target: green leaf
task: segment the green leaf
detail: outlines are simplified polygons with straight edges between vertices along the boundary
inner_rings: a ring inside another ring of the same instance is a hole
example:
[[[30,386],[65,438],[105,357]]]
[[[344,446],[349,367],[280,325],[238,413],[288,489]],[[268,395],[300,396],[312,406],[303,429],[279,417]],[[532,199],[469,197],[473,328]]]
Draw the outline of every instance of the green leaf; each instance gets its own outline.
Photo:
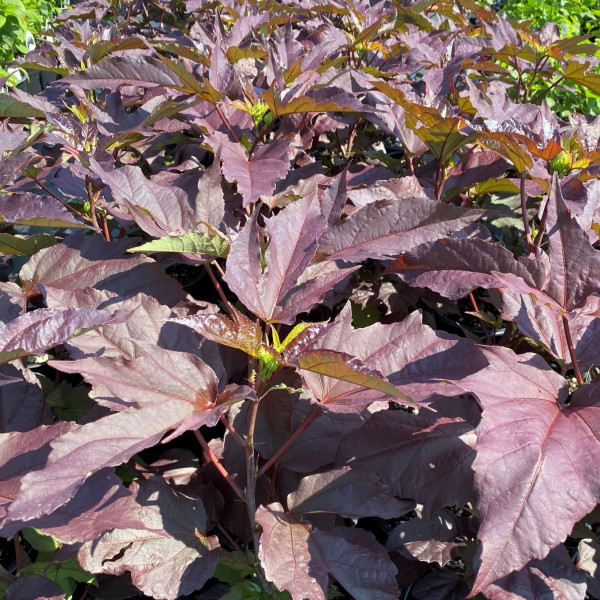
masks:
[[[219,554],[218,563],[214,572],[213,576],[220,581],[227,583],[233,586],[241,582],[245,581],[247,577],[254,574],[255,570],[253,565],[255,558],[253,554],[247,551],[245,555],[241,555],[237,552],[229,553],[224,552]]]
[[[21,530],[21,534],[26,541],[36,550],[40,552],[51,552],[57,550],[61,545],[60,543],[50,536],[43,533],[37,529],[32,527],[28,527]]]
[[[58,242],[54,236],[43,234],[37,234],[26,238],[4,233],[0,233],[0,252],[3,253],[21,256],[31,256],[40,250],[54,245]]]
[[[128,252],[135,253],[141,252],[148,253],[171,252],[181,252],[214,256],[223,258],[228,255],[230,246],[227,240],[219,236],[207,233],[190,232],[179,236],[166,236],[152,241],[137,247],[129,249]]]
[[[82,417],[94,406],[94,402],[89,398],[89,390],[84,387],[73,388],[65,381],[61,381],[59,385],[53,388],[46,396],[46,402],[53,410],[54,415],[61,420],[66,420],[75,421]]]

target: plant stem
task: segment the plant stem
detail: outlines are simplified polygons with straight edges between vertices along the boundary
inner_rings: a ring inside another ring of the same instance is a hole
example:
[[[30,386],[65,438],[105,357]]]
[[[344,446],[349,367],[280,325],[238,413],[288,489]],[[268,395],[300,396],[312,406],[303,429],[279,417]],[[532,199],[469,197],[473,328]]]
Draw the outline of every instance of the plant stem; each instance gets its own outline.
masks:
[[[234,312],[220,285],[209,264],[205,262],[204,267],[216,290],[224,305],[225,310],[231,315],[229,316],[235,317]]]
[[[477,318],[481,321],[481,325],[486,339],[487,343],[491,345],[492,343],[486,327],[484,319],[481,316],[477,315]],[[474,309],[478,313],[479,311],[478,306],[472,292],[469,293],[469,298]]]
[[[234,550],[243,555],[243,552],[241,548],[235,541],[226,529],[219,523],[217,523],[217,527],[224,537],[227,539],[234,549]]]
[[[245,449],[247,444],[231,424],[225,415],[221,412],[220,420],[233,437],[238,444]]]
[[[535,239],[534,244],[534,248],[540,248],[542,243],[543,235],[545,230],[548,212],[548,203],[546,203],[540,222],[538,232]]]
[[[246,495],[248,515],[252,530],[255,553],[258,557],[259,537],[255,524],[256,502],[256,482],[257,476],[254,443],[254,432],[259,404],[259,401],[250,403],[248,424],[246,438]]]
[[[530,252],[534,251],[534,247],[532,239],[531,232],[527,216],[527,206],[526,208],[527,195],[525,189],[525,173],[522,173],[520,180],[520,198],[521,202],[522,218],[527,245]]]
[[[576,380],[579,386],[583,386],[584,382],[579,367],[573,343],[571,335],[570,328],[567,318],[563,314],[562,319],[565,336]]]
[[[228,131],[236,143],[240,143],[238,138],[225,117],[218,105],[214,104],[215,108],[218,114],[225,126]]]
[[[16,561],[17,570],[20,571],[23,567],[23,560],[22,551],[19,540],[19,532],[16,532],[13,536],[13,542],[15,551]]]
[[[233,479],[214,453],[210,448],[208,444],[204,439],[199,430],[195,430],[194,433],[208,459],[212,462],[215,467],[228,483],[238,498],[246,503],[246,498],[244,494],[237,484]]]
[[[32,180],[43,190],[52,197],[59,202],[70,212],[76,216],[80,218],[86,222],[91,223],[91,219],[83,214],[66,202],[39,180],[35,176],[31,176]]]
[[[322,410],[317,407],[306,418],[290,436],[286,441],[273,455],[260,469],[258,472],[258,477],[264,474],[272,465],[276,463],[298,437],[316,418],[322,414]]]

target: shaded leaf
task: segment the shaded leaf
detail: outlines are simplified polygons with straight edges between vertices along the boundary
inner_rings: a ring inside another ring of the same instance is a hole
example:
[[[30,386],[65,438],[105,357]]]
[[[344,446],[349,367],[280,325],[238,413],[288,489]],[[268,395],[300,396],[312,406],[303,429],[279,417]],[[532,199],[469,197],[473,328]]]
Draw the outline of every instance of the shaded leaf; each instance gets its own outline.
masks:
[[[58,241],[53,236],[42,234],[38,234],[25,238],[0,232],[0,252],[10,254],[22,256],[31,256],[41,249],[55,245]]]

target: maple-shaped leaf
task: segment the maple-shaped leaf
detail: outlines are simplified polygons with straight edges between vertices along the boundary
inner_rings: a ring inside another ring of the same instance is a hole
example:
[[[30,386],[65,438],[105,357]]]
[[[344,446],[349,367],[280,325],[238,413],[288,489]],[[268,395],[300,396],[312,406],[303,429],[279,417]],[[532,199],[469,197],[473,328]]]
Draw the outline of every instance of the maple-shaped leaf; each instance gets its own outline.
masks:
[[[461,418],[440,417],[430,410],[422,410],[416,415],[401,410],[377,412],[358,430],[351,433],[341,442],[336,460],[337,465],[348,465],[371,471],[400,498],[413,499],[424,505],[429,515],[446,506],[462,505],[474,498],[472,463],[475,457],[475,435],[471,424]],[[451,403],[453,399],[449,398],[445,402]]]
[[[297,490],[288,495],[287,501],[290,512],[295,514],[320,513],[336,513],[347,518],[378,516],[382,518],[396,518],[412,510],[415,506],[413,502],[400,500],[394,496],[391,489],[380,482],[374,473],[364,470],[344,466],[324,472],[304,477],[300,482]]]
[[[412,197],[388,201],[381,201],[370,204],[343,220],[333,224],[319,241],[318,254],[332,260],[360,262],[368,258],[375,258],[379,259],[392,258],[417,246],[422,243],[435,240],[460,230],[481,217],[482,211],[467,209],[434,201],[427,198]]]
[[[115,315],[102,311],[76,308],[63,310],[47,308],[42,308],[19,317],[0,328],[0,362],[7,362],[16,358],[34,354],[42,354],[53,346],[64,342],[80,331],[99,326],[108,322],[121,320],[124,315]]]
[[[336,527],[330,532],[313,529],[298,516],[284,511],[279,502],[258,508],[255,519],[262,528],[259,556],[266,576],[280,591],[287,590],[294,600],[326,600],[329,572],[356,600],[396,600],[399,594],[395,580],[396,569],[383,546],[376,541],[373,535],[364,530]]]
[[[493,600],[536,600],[547,597],[556,600],[584,600],[586,596],[586,588],[585,573],[574,565],[569,554],[564,545],[561,544],[550,552],[545,558],[533,560],[520,570],[512,573],[488,586],[484,593],[486,599]]]
[[[230,288],[250,310],[266,321],[272,320],[277,308],[306,269],[316,250],[318,237],[325,229],[325,220],[320,210],[316,192],[290,204],[275,216],[267,220],[266,227],[272,239],[265,254],[266,272],[262,272],[260,257],[260,247],[257,235],[257,210],[247,223],[232,245],[228,258],[225,280]]]
[[[214,536],[205,536],[207,517],[201,499],[171,489],[162,478],[153,478],[132,483],[131,488],[140,507],[140,518],[143,524],[138,528],[121,528],[104,534],[97,539],[83,545],[77,555],[83,567],[94,573],[106,573],[116,575],[129,571],[134,585],[142,592],[152,597],[173,600],[201,588],[213,574],[217,563],[218,539]]]
[[[45,468],[31,473],[25,478],[17,501],[11,505],[11,519],[31,519],[51,512],[68,501],[75,493],[92,471],[123,463],[136,453],[159,442],[166,432],[176,428],[186,419],[197,413],[203,413],[204,423],[214,425],[218,420],[221,407],[216,405],[218,380],[212,370],[194,355],[154,347],[152,352],[132,361],[122,358],[91,358],[68,362],[52,361],[53,367],[64,372],[79,373],[92,385],[91,397],[115,410],[119,411],[79,427],[54,442],[53,449]]]
[[[449,238],[423,244],[397,258],[388,268],[388,272],[397,273],[403,281],[417,287],[427,287],[454,301],[465,296],[476,287],[492,288],[508,286],[508,281],[502,284],[495,273],[514,275],[517,279],[509,282],[515,286],[521,283],[522,289],[537,289],[536,280],[528,268],[528,264],[516,260],[510,251],[498,244],[476,239]]]
[[[473,466],[479,495],[478,506],[483,520],[479,533],[482,547],[474,593],[484,590],[492,583],[525,566],[530,560],[543,558],[569,535],[575,523],[589,512],[600,501],[600,478],[594,466],[600,458],[600,393],[598,383],[588,384],[575,391],[569,404],[565,406],[568,390],[567,382],[551,369],[540,356],[529,354],[516,355],[510,349],[498,347],[481,347],[481,351],[490,363],[488,368],[454,383],[476,395],[483,408],[482,420],[478,428],[477,456]]]
[[[28,192],[23,193],[0,194],[0,222],[29,226],[59,228],[88,228],[88,225],[75,219],[68,209],[51,196],[42,196]]]
[[[222,169],[223,176],[230,182],[237,181],[238,192],[243,196],[243,205],[246,206],[258,200],[261,195],[270,196],[273,192],[276,183],[285,177],[290,169],[290,160],[293,150],[293,139],[281,137],[267,144],[259,143],[251,156],[241,143],[231,142],[227,136],[219,132],[213,132],[205,137],[217,153],[220,147],[220,155],[223,162]]]
[[[124,297],[129,297],[141,292],[154,296],[156,300],[165,305],[172,306],[184,299],[187,295],[175,279],[168,277],[157,263],[147,257],[127,255],[126,250],[132,245],[132,239],[109,243],[97,236],[86,237],[75,234],[67,238],[64,242],[38,252],[22,267],[19,276],[22,287],[29,292],[35,291],[38,285],[66,290],[76,290],[86,287],[93,287],[114,292]]]
[[[110,171],[105,170],[97,161],[91,160],[92,169],[110,189],[114,200],[118,207],[130,213],[141,228],[154,237],[160,238],[174,232],[179,233],[186,229],[190,230],[195,229],[195,220],[193,210],[184,191],[176,186],[168,186],[161,185],[147,178],[140,167],[129,165]],[[107,207],[110,211],[113,203],[107,203]]]

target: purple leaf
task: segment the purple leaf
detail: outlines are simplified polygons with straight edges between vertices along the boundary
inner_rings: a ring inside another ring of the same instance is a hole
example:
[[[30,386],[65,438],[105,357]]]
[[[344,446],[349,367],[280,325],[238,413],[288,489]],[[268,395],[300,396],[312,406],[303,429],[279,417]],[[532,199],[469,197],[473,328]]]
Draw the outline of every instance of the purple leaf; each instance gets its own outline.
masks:
[[[32,430],[41,425],[47,425],[53,422],[52,412],[46,403],[40,384],[31,370],[25,370],[21,372],[11,365],[1,365],[0,370],[0,432],[5,433],[13,431],[19,431],[23,432]]]
[[[416,518],[403,522],[396,526],[390,535],[386,544],[388,550],[398,552],[407,558],[412,558],[427,562],[437,562],[441,567],[457,556],[457,549],[466,548],[465,541],[457,541],[458,533],[454,515],[447,509],[441,509],[430,519]]]
[[[231,290],[244,300],[246,307],[266,321],[271,320],[277,307],[305,270],[315,253],[318,237],[325,229],[325,221],[320,211],[316,193],[288,205],[283,211],[266,221],[266,227],[272,239],[265,255],[267,266],[266,272],[262,273],[258,256],[259,248],[256,233],[256,216],[250,220],[232,245],[228,258],[225,279]]]
[[[356,600],[396,600],[399,594],[395,580],[396,569],[390,561],[384,548],[377,543],[372,535],[362,530],[352,530],[340,527],[334,529],[331,533],[312,529],[297,516],[285,512],[280,504],[274,503],[258,509],[256,519],[263,529],[259,552],[259,556],[267,577],[280,591],[289,590],[293,600],[309,598],[316,600],[326,600],[329,571]]]
[[[0,328],[0,362],[6,362],[13,359],[31,354],[42,354],[51,347],[64,342],[80,330],[99,326],[110,321],[122,319],[124,315],[115,315],[102,311],[83,309],[72,309],[60,310],[47,308],[37,310],[19,317]]]
[[[143,524],[139,515],[141,506],[133,501],[131,493],[111,469],[103,469],[89,477],[73,498],[66,505],[55,510],[52,514],[25,522],[13,521],[2,527],[2,535],[8,537],[25,526],[38,528],[62,543],[69,544],[94,540],[103,533],[114,529],[141,528]]]
[[[88,228],[89,226],[75,219],[69,211],[60,203],[50,196],[42,196],[31,193],[14,193],[9,195],[4,194],[0,195],[0,221],[17,225],[58,228],[70,227]]]
[[[414,503],[397,499],[389,488],[381,483],[373,473],[365,470],[346,467],[340,467],[329,471],[305,477],[301,480],[297,490],[288,496],[288,506],[291,513],[298,514],[304,514],[316,512],[336,513],[347,518],[355,518],[377,516],[384,518],[396,518],[414,509]]]
[[[576,568],[564,546],[561,545],[554,549],[542,560],[533,560],[520,570],[510,574],[487,587],[485,591],[485,598],[491,600],[537,600],[541,598],[546,598],[556,600],[583,600],[586,596],[585,573]]]
[[[0,465],[2,466],[0,478],[2,484],[0,498],[0,522],[5,519],[9,505],[15,498],[20,487],[22,478],[29,472],[42,468],[46,462],[50,451],[50,442],[74,428],[74,423],[62,422],[47,426],[43,425],[33,430],[26,432],[16,432],[0,434]]]
[[[5,590],[5,600],[64,600],[65,596],[65,592],[58,584],[44,576],[34,574],[19,578]]]
[[[553,181],[551,193],[547,203],[547,231],[549,242],[549,254],[552,267],[547,293],[566,311],[570,311],[582,305],[590,294],[597,292],[600,286],[600,253],[590,245],[588,236],[575,219],[571,217],[562,197],[558,178],[555,174]]]
[[[481,211],[444,204],[425,198],[399,198],[392,201],[380,201],[366,206],[349,217],[332,225],[319,241],[318,256],[324,256],[331,260],[341,260],[355,262],[360,262],[368,258],[395,258],[398,254],[408,251],[425,242],[430,242],[458,231],[481,217]]]
[[[87,90],[93,90],[99,88],[109,89],[113,90],[122,85],[137,85],[149,87],[162,86],[185,90],[187,89],[181,79],[170,69],[158,59],[146,56],[127,56],[123,57],[114,57],[103,60],[96,64],[67,78],[64,83],[73,84]]]
[[[566,381],[548,367],[541,357],[532,354],[516,355],[508,348],[480,348],[490,363],[490,367],[455,383],[460,387],[477,395],[484,411],[478,430],[477,456],[474,464],[476,485],[479,493],[478,507],[482,517],[479,538],[483,544],[474,592],[481,591],[495,581],[521,569],[532,559],[542,559],[570,533],[575,523],[592,509],[600,500],[600,479],[592,465],[600,459],[598,408],[598,383],[586,385],[577,390],[568,406],[564,405],[568,390]]]
[[[276,183],[285,177],[290,169],[290,161],[293,151],[293,139],[287,138],[279,138],[267,144],[259,143],[251,157],[241,143],[231,142],[227,136],[219,132],[215,132],[205,137],[217,154],[220,149],[220,155],[223,162],[222,171],[225,178],[231,182],[237,181],[238,192],[243,196],[243,205],[246,206],[258,200],[261,195],[270,196],[273,192]]]
[[[153,295],[158,302],[171,306],[176,304],[185,298],[186,294],[177,282],[166,275],[159,265],[149,258],[140,256],[132,257],[126,254],[126,249],[135,243],[130,240],[108,243],[96,236],[86,237],[75,235],[68,238],[62,243],[36,253],[22,268],[19,277],[23,288],[30,292],[36,289],[38,285],[66,290],[77,290],[87,287],[111,291],[125,297],[132,296],[142,292],[148,295]]]
[[[93,386],[90,396],[99,402],[120,411],[79,427],[54,442],[52,452],[45,468],[27,475],[17,501],[11,506],[11,519],[30,519],[49,513],[66,503],[75,493],[92,471],[121,464],[142,449],[155,445],[167,431],[178,427],[183,420],[197,412],[206,413],[205,424],[215,425],[221,409],[215,405],[217,397],[217,378],[208,366],[193,355],[154,348],[153,353],[134,360],[100,358],[66,362],[52,361],[52,366],[64,372],[81,373]]]
[[[445,506],[462,505],[474,498],[472,462],[475,457],[475,436],[472,425],[460,418],[437,417],[433,411],[422,410],[416,415],[401,410],[376,412],[364,426],[348,435],[340,444],[336,464],[364,469],[376,474],[380,481],[391,488],[396,496],[407,499],[413,499],[425,506],[429,516]],[[450,403],[453,399],[449,398],[445,400]]]
[[[83,545],[78,554],[82,567],[94,573],[107,573],[119,575],[127,571],[131,572],[132,581],[145,595],[172,600],[201,588],[212,575],[217,563],[217,549],[219,545],[216,537],[205,535],[207,517],[200,498],[187,496],[173,490],[161,479],[153,478],[132,484],[136,500],[140,507],[140,517],[144,525],[138,529],[119,529],[104,534],[97,539]]]

